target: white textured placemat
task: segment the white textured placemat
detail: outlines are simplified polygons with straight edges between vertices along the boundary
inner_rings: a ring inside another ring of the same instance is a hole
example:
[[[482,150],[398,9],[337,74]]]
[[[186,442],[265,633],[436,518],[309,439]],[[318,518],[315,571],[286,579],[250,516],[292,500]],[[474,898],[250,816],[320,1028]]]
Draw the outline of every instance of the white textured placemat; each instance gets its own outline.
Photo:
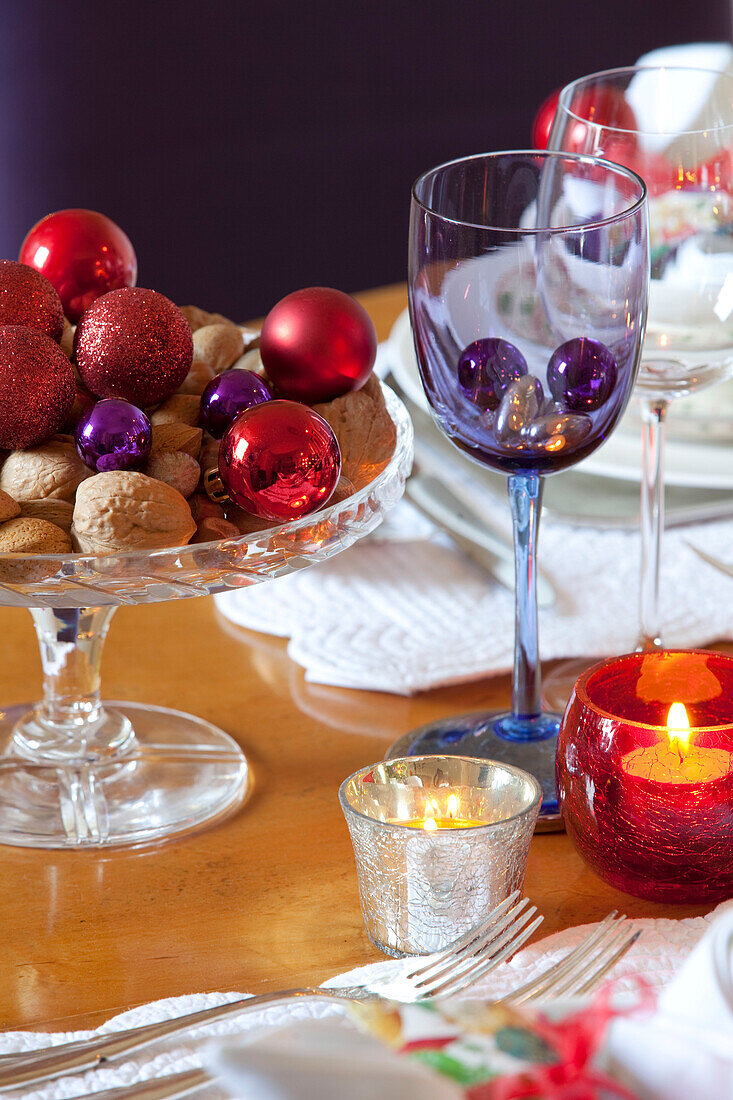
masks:
[[[318,683],[406,694],[509,670],[513,661],[514,597],[463,554],[403,500],[373,536],[318,567],[215,598],[220,612],[239,625],[289,638],[288,655],[306,669],[306,679]],[[606,656],[634,650],[639,632],[640,540],[636,532],[547,524],[540,532],[539,566],[556,588],[556,602],[540,611],[541,658]],[[733,579],[702,561],[690,548],[691,544],[722,560],[733,562],[733,519],[673,529],[665,533],[661,601],[663,638],[669,647],[693,647],[733,637]],[[474,496],[477,511],[489,516],[495,525],[508,524],[508,506],[500,507],[489,492],[481,499],[478,489]]]
[[[173,1037],[149,1048],[124,1056],[121,1061],[24,1091],[27,1100],[60,1100],[199,1067],[201,1063],[200,1048],[202,1039],[214,1036],[268,1030],[297,1020],[344,1016],[344,1009],[336,1003],[302,1002],[278,1004],[232,1020],[218,1022],[189,1032],[184,1038]],[[634,921],[635,926],[644,929],[644,935],[609,976],[618,978],[642,973],[658,991],[671,979],[715,917],[711,916],[685,919],[653,919]],[[232,992],[188,995],[149,1003],[112,1018],[97,1031],[42,1033],[34,1032],[5,1032],[0,1035],[0,1053],[24,1051],[155,1021],[235,999],[243,995]],[[529,980],[572,948],[589,930],[591,926],[578,926],[555,934],[526,948],[471,991],[477,995],[497,996]],[[338,976],[325,984],[339,985],[387,974],[406,963],[390,960],[354,970]],[[200,1094],[212,1097],[223,1095],[215,1085]],[[733,906],[733,902],[725,902],[716,912]]]

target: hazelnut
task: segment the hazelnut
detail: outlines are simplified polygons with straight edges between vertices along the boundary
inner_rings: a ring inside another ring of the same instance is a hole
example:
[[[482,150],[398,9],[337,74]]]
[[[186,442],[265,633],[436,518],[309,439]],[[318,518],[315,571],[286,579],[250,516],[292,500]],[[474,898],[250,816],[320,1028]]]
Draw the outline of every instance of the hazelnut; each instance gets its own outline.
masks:
[[[152,451],[144,472],[150,477],[159,480],[175,488],[186,498],[190,497],[195,491],[201,475],[201,468],[196,460],[190,455],[181,451]]]

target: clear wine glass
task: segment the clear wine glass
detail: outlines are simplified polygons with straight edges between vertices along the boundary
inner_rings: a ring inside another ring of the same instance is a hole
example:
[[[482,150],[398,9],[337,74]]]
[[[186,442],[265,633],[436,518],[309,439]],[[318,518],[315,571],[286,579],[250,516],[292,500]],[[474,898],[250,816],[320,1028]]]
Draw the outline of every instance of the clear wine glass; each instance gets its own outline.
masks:
[[[390,749],[390,756],[449,752],[496,759],[528,769],[542,783],[544,827],[557,822],[554,755],[560,715],[542,712],[536,593],[536,546],[544,477],[577,463],[606,441],[624,411],[636,377],[645,322],[648,282],[648,231],[645,184],[632,171],[593,158],[552,153],[514,152],[473,156],[433,168],[413,185],[409,249],[409,299],[414,342],[422,381],[435,422],[452,443],[478,463],[506,473],[514,527],[516,590],[516,632],[511,711],[504,713],[480,713],[443,720],[407,734]]]
[[[669,402],[724,379],[733,369],[733,79],[725,74],[685,67],[632,67],[597,73],[577,80],[562,89],[550,139],[550,149],[601,156],[635,170],[647,184],[651,240],[651,274],[648,321],[637,388],[642,414],[641,532],[642,542],[639,648],[657,649],[662,646],[659,603],[661,544],[664,522],[664,466],[665,420]],[[557,667],[544,695],[552,705],[563,705],[578,675],[592,662],[574,660]]]

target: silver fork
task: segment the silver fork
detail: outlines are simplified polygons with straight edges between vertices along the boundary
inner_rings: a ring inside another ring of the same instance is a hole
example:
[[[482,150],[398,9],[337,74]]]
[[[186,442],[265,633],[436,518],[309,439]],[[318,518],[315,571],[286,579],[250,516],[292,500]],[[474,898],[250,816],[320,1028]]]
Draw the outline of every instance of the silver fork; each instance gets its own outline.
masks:
[[[276,991],[207,1008],[172,1019],[23,1054],[0,1055],[0,1090],[37,1082],[94,1066],[127,1052],[139,1049],[161,1038],[278,1001],[316,998],[364,1002],[386,1000],[408,1003],[463,991],[518,950],[541,924],[543,918],[517,890],[490,913],[487,920],[442,951],[419,960],[405,959],[399,974],[353,986],[305,988]]]
[[[559,995],[576,996],[590,992],[640,937],[641,931],[625,926],[625,918],[612,911],[579,945],[537,978],[502,998],[501,1003],[508,1004],[545,1000]],[[130,1086],[117,1087],[92,1094],[94,1100],[171,1100],[185,1095],[210,1083],[212,1079],[206,1070],[194,1069]],[[440,968],[439,959],[432,959],[419,969],[420,973]],[[71,1100],[84,1100],[80,1095]]]

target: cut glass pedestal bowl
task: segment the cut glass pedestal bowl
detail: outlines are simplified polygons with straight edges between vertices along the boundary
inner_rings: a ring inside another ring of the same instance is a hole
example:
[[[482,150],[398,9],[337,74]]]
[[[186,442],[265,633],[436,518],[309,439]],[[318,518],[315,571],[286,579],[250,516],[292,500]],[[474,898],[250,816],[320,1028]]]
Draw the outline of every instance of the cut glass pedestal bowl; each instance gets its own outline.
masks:
[[[0,713],[0,843],[47,848],[101,847],[150,843],[193,830],[232,811],[245,796],[248,779],[247,761],[230,736],[203,720],[181,712],[141,703],[100,701],[100,659],[112,613],[119,606],[214,594],[275,578],[329,559],[372,531],[401,496],[412,457],[412,425],[402,403],[385,388],[387,407],[396,427],[396,446],[389,464],[373,481],[350,497],[290,523],[223,541],[99,557],[90,555],[0,555],[0,604],[30,609],[38,635],[44,674],[44,697],[40,703],[15,706]]]

